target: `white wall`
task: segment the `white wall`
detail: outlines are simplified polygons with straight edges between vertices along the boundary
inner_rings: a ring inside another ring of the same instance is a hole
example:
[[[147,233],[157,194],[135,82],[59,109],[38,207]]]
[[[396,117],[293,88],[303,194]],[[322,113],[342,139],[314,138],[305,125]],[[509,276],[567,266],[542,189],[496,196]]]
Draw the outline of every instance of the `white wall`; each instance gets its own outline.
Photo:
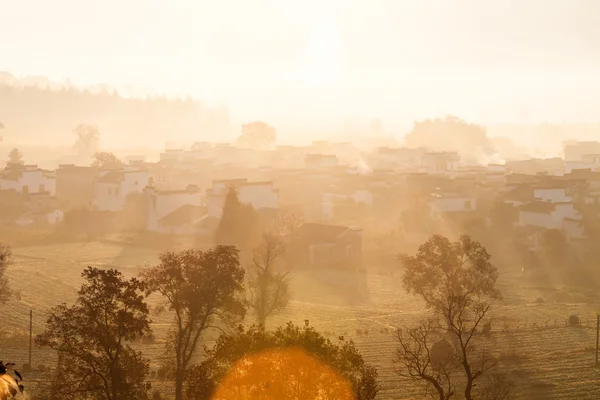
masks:
[[[541,189],[537,188],[539,189],[534,189],[534,197],[540,200],[544,201],[548,201],[554,203],[572,201],[571,197],[567,196],[564,188],[557,188]]]
[[[120,183],[106,182],[97,182],[95,188],[96,191],[94,204],[96,209],[102,211],[119,211],[123,209],[125,198],[122,192]]]
[[[146,224],[146,228],[151,231],[159,231],[158,220],[159,220],[177,209],[185,205],[189,205],[202,206],[202,197],[198,191],[186,191],[160,192],[150,189],[147,190],[148,210],[148,214]]]
[[[539,213],[519,210],[519,215],[518,224],[522,226],[535,226],[542,227],[548,229],[560,229],[562,226],[561,221],[554,218],[551,213]]]

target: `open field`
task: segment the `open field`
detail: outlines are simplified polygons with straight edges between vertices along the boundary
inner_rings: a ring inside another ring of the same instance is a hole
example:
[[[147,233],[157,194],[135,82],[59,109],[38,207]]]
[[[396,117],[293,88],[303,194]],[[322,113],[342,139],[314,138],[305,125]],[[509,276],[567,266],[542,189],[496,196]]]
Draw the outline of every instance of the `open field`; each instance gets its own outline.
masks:
[[[592,294],[571,293],[564,289],[528,286],[520,276],[519,270],[501,272],[500,288],[505,296],[503,302],[495,308],[493,316],[493,333],[484,341],[500,353],[517,356],[505,357],[504,367],[515,378],[520,399],[600,399],[600,370],[593,368],[595,337],[595,312],[600,309],[600,300]],[[380,399],[419,399],[423,397],[418,388],[399,381],[394,375],[391,359],[394,351],[393,329],[411,324],[426,314],[421,302],[405,293],[402,287],[400,274],[355,273],[340,271],[292,271],[291,276],[292,300],[287,310],[270,321],[273,326],[291,321],[301,325],[305,319],[335,341],[340,335],[355,341],[367,360],[378,367],[382,385]],[[99,242],[14,248],[15,265],[9,270],[11,285],[21,292],[21,301],[13,302],[4,311],[4,327],[26,331],[28,327],[28,309],[34,309],[34,332],[40,332],[48,308],[63,301],[71,302],[81,282],[80,272],[87,265],[119,268],[126,276],[135,276],[144,264],[156,262],[157,252],[151,249]],[[167,315],[152,315],[157,342],[143,347],[146,354],[153,359],[153,369],[162,358],[163,340],[169,320]],[[3,349],[2,356],[20,364],[26,362],[27,352],[25,347],[19,350]],[[52,365],[53,352],[35,348],[33,365]],[[572,314],[578,314],[584,323],[582,327],[565,327],[565,320]]]

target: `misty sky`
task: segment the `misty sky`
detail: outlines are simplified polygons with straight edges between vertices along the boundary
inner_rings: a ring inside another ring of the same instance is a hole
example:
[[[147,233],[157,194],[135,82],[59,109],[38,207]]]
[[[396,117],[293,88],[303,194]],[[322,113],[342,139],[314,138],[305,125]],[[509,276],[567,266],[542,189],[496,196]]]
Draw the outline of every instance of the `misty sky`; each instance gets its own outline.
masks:
[[[191,93],[197,97],[228,104],[239,118],[263,118],[271,122],[304,120],[320,126],[351,116],[362,118],[381,117],[385,123],[450,112],[483,122],[508,119],[541,120],[594,120],[600,113],[600,1],[594,0],[303,0],[160,0],[0,0],[0,69],[15,74],[45,75],[58,80],[68,78],[79,84],[109,83],[123,89],[128,86],[173,94]]]

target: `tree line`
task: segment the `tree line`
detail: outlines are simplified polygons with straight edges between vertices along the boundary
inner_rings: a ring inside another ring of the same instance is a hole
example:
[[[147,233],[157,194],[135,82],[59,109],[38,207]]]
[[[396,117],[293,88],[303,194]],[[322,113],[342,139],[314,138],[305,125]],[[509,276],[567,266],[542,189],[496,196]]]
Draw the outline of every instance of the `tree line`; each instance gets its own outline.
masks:
[[[152,389],[148,380],[150,360],[134,345],[153,333],[148,296],[160,298],[157,311],[168,313],[172,320],[164,346],[176,400],[233,399],[257,396],[267,399],[296,398],[375,399],[380,388],[377,369],[365,361],[353,341],[343,337],[331,340],[313,327],[308,318],[300,325],[291,323],[268,330],[266,320],[285,307],[289,299],[288,276],[277,271],[277,259],[286,251],[276,234],[264,234],[247,265],[240,264],[240,252],[235,245],[218,245],[206,251],[192,249],[161,254],[157,265],[145,268],[137,277],[127,277],[117,270],[88,267],[81,272],[84,281],[73,304],[59,304],[51,309],[43,331],[35,339],[36,344],[56,350],[57,363],[51,385],[35,398],[88,399],[148,399]],[[456,398],[506,400],[512,387],[510,380],[502,374],[495,356],[481,345],[481,338],[491,332],[490,315],[493,304],[502,297],[496,286],[498,271],[490,262],[490,256],[481,244],[464,235],[456,242],[435,234],[412,255],[401,254],[404,288],[409,293],[421,298],[429,310],[428,317],[415,326],[402,327],[395,332],[396,351],[393,357],[398,378],[408,385],[417,385],[441,400]],[[5,272],[11,261],[10,250],[6,247],[0,260],[0,293],[5,304],[12,295]],[[1,382],[11,382],[4,398],[20,395],[13,385],[20,377],[0,368]],[[203,345],[207,332],[221,332],[213,346]]]

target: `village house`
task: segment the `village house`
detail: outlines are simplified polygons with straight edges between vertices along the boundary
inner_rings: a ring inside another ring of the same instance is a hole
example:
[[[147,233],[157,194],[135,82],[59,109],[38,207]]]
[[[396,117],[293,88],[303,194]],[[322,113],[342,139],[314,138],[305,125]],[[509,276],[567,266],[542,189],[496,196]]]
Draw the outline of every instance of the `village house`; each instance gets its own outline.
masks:
[[[26,194],[35,193],[48,193],[53,197],[56,193],[56,178],[54,173],[40,168],[36,165],[17,165],[19,166],[8,167],[0,173],[0,190],[13,190],[18,193]]]
[[[68,208],[78,208],[89,207],[93,202],[95,195],[95,183],[98,172],[96,168],[85,166],[77,166],[73,164],[61,164],[56,171],[56,197],[62,201],[68,204]]]
[[[135,193],[142,193],[149,182],[149,174],[147,169],[140,169],[131,166],[127,166],[123,169],[115,170],[103,170],[99,171],[99,176],[96,181],[95,190],[95,195],[92,205],[98,211],[111,211],[115,212],[123,210],[128,196]]]
[[[458,154],[454,152],[428,152],[423,154],[422,158],[421,169],[424,172],[431,174],[442,174],[448,171],[454,170],[458,168],[460,158]]]
[[[220,219],[225,201],[225,199],[230,189],[236,190],[240,203],[249,204],[256,210],[269,209],[279,209],[279,194],[277,189],[274,189],[272,181],[249,182],[245,177],[241,179],[219,180],[214,181],[212,188],[208,189],[206,195],[208,211],[208,215]]]
[[[343,226],[329,225],[314,223],[305,223],[293,232],[288,246],[287,259],[291,266],[301,268],[310,267],[337,268],[353,270],[362,267],[362,230]]]
[[[548,201],[536,200],[519,207],[518,222],[518,226],[534,226],[549,229],[555,229],[562,230],[569,229],[568,234],[572,237],[580,237],[583,232],[580,227],[581,223],[581,215],[575,210],[572,201],[560,202],[554,202]]]
[[[169,233],[185,231],[189,230],[189,224],[193,224],[199,222],[203,209],[206,214],[201,193],[198,187],[194,185],[190,185],[186,190],[159,190],[154,187],[148,186],[144,189],[147,202],[147,211],[146,228],[148,231],[161,233]],[[185,221],[185,217],[189,217],[191,221]]]
[[[449,214],[468,213],[472,213],[476,210],[477,204],[476,198],[462,194],[456,193],[445,193],[435,192],[437,193],[432,193],[428,203],[430,211],[430,218],[435,221],[444,219]]]

